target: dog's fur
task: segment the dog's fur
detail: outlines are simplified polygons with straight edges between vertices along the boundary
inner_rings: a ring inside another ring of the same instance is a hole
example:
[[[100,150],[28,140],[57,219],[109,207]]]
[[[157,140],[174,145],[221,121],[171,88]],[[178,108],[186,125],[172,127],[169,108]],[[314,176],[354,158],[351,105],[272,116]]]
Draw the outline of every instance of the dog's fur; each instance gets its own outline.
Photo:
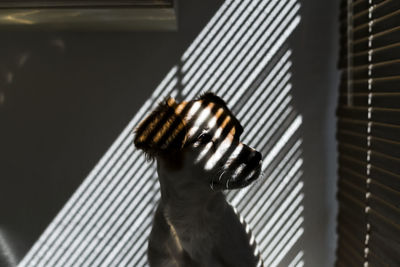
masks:
[[[172,98],[168,98],[136,127],[135,146],[143,150],[148,158],[156,160],[161,192],[161,200],[156,211],[149,240],[148,255],[150,266],[209,267],[250,267],[262,265],[254,240],[233,209],[226,201],[221,190],[234,189],[246,186],[259,177],[261,166],[261,154],[238,141],[243,128],[227,107],[224,101],[212,93],[206,93],[196,100],[178,103]]]

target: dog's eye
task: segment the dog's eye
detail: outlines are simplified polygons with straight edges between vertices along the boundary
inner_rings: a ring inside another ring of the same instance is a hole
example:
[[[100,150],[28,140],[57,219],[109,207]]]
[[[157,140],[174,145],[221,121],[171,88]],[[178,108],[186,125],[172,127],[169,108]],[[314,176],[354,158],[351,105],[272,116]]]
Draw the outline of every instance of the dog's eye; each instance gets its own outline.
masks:
[[[210,142],[211,140],[212,142],[212,138],[211,134],[207,133],[201,133],[197,138],[197,140],[195,140],[201,144],[206,144]]]

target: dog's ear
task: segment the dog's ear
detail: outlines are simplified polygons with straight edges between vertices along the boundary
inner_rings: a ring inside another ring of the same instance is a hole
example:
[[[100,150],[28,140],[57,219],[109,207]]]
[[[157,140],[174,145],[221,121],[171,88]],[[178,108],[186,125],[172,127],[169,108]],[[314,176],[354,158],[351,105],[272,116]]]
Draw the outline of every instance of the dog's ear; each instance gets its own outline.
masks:
[[[148,158],[152,159],[159,155],[164,155],[178,151],[182,148],[185,142],[187,131],[183,118],[176,113],[177,103],[173,98],[168,98],[163,102],[147,117],[141,122],[139,124],[135,131],[134,143],[137,148],[143,150]]]
[[[225,101],[218,96],[213,93],[214,92],[209,91],[207,92],[205,92],[200,95],[199,99],[208,101],[209,102],[213,102],[227,109],[228,109],[227,105],[226,105]]]

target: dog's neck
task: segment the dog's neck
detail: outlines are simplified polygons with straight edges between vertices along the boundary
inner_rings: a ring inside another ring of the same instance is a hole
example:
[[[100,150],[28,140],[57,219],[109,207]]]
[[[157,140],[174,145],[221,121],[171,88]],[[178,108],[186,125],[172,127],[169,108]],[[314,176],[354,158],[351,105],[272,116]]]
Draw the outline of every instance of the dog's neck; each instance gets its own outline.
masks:
[[[197,173],[187,173],[180,171],[171,172],[163,168],[158,165],[157,169],[159,177],[161,193],[161,198],[164,214],[171,223],[178,228],[187,228],[191,226],[196,227],[203,227],[203,221],[205,229],[211,226],[205,222],[207,222],[209,217],[214,218],[210,221],[215,221],[221,211],[227,205],[224,196],[221,192],[212,191],[210,187],[203,182],[196,183],[194,179],[187,179],[187,175],[200,175]]]
[[[186,173],[182,171],[171,172],[162,168],[158,168],[158,172],[161,192],[161,200],[160,207],[167,223],[170,227],[171,234],[175,239],[177,247],[186,251],[192,259],[200,261],[203,257],[212,258],[213,248],[217,246],[213,243],[220,239],[215,237],[221,232],[221,227],[225,226],[223,218],[228,205],[222,192],[213,191],[204,181],[198,182],[192,177],[201,175],[195,172],[191,173]],[[200,179],[205,177],[196,177]]]

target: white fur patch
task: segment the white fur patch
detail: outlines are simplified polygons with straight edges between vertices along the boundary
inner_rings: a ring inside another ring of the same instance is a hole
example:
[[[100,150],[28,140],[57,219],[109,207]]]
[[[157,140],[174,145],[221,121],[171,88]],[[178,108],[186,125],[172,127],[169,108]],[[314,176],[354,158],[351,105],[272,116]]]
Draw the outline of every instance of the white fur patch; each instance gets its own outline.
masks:
[[[196,132],[206,120],[208,120],[211,115],[211,109],[213,105],[212,102],[210,105],[202,110],[199,115],[195,120],[192,127],[190,129],[188,134],[191,136],[195,134]],[[190,110],[189,114],[193,114],[190,116],[193,116],[200,107],[197,106],[200,105],[201,107],[201,103],[199,102],[195,102],[195,103],[191,109]],[[188,117],[188,119],[189,121],[191,117]]]
[[[194,102],[194,104],[193,104],[188,112],[187,116],[187,120],[190,120],[194,115],[201,107],[202,103],[200,102]]]
[[[213,169],[218,162],[224,155],[229,148],[232,142],[230,138],[227,136],[224,140],[218,147],[214,154],[208,159],[206,164],[205,166],[205,170],[209,170]]]

